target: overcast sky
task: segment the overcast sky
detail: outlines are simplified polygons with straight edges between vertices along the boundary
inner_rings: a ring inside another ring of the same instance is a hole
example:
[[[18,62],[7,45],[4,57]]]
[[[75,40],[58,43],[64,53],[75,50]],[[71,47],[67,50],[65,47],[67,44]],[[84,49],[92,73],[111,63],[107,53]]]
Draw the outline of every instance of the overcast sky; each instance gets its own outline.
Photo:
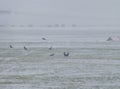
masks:
[[[119,23],[120,17],[120,0],[0,0],[0,9],[3,10],[9,10],[13,11],[14,14],[16,14],[16,16],[13,16],[12,19],[24,18],[28,18],[29,20],[31,17],[29,16],[38,16],[36,17],[32,17],[32,21],[33,20],[37,20],[34,18],[39,18],[43,21],[41,22],[45,21],[45,22],[51,18],[52,18],[54,22],[54,18],[58,23],[60,21],[64,22],[64,19],[66,23],[68,19],[68,21],[69,23],[69,20],[75,22],[81,22],[80,20],[88,21],[89,22],[93,21],[93,23],[104,23],[102,20],[109,23],[109,20],[114,21],[111,23],[116,23],[117,20]],[[47,18],[48,19],[43,19],[43,18]]]
[[[120,0],[0,0],[0,10],[9,10],[13,12],[10,14],[1,14],[0,12],[0,24],[13,24],[17,25],[24,24],[62,24],[70,24],[89,25],[119,25],[120,21]],[[6,31],[3,31],[1,28],[0,30],[0,36],[4,37],[5,36],[11,33]],[[16,34],[19,34],[19,32],[17,33],[16,31]],[[25,32],[28,34],[30,33]]]

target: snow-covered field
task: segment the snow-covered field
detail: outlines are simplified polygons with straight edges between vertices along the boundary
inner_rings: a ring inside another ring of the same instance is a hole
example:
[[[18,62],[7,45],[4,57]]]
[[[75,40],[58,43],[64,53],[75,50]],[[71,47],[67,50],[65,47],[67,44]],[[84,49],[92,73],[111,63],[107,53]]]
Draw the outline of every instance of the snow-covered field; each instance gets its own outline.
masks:
[[[60,44],[62,45],[53,46],[53,50],[49,50],[49,46],[47,42],[42,44],[38,42],[1,42],[0,45],[0,89],[120,89],[120,54],[119,56],[120,51],[119,42],[86,42],[88,43],[84,42],[73,43],[69,44],[71,46],[67,46],[68,44],[65,44],[63,48],[63,43]],[[68,57],[64,57],[63,52],[65,51],[69,51],[70,55]],[[24,44],[28,49],[29,50],[24,50],[23,48]],[[9,48],[9,44],[13,44],[13,48]],[[52,56],[49,55],[53,53],[56,55]],[[40,45],[45,45],[45,47],[44,47]],[[51,44],[53,45],[52,41]]]
[[[0,0],[0,89],[120,89],[120,10],[120,0]],[[64,56],[64,54],[69,52],[69,56]]]

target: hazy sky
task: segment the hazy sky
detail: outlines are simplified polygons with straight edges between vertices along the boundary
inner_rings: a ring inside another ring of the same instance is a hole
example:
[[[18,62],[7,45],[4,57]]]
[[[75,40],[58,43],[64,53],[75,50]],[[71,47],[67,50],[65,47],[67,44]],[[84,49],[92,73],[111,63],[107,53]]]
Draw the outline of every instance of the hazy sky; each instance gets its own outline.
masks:
[[[18,25],[23,24],[39,24],[37,25],[44,24],[57,24],[55,23],[62,24],[70,24],[89,25],[113,25],[114,26],[119,25],[120,27],[120,0],[0,0],[0,10],[9,10],[13,12],[10,14],[1,14],[0,12],[0,24],[13,24]],[[24,30],[16,31],[12,29],[10,31],[9,28],[5,28],[3,31],[3,28],[0,28],[0,37],[4,39],[5,37],[9,38],[9,35],[14,35],[14,37],[19,35],[19,37],[23,36],[23,37],[32,35],[33,36],[41,34],[41,31],[34,32],[33,30],[24,32],[22,31]],[[53,34],[57,34],[60,32],[57,32]],[[78,34],[77,30],[76,33]],[[52,33],[54,32],[49,32]],[[72,35],[72,32],[71,33]]]
[[[120,19],[120,0],[0,0],[0,9],[5,10],[11,10],[15,12],[13,13],[16,13],[20,15],[21,13],[24,17],[25,15],[30,16],[34,15],[44,18],[42,17],[49,18],[69,18],[73,19],[73,22],[75,18],[80,19],[97,19],[102,20],[106,19],[108,20],[112,19],[112,20],[116,19]],[[21,17],[22,19],[22,16]]]
[[[113,21],[110,23],[115,23],[115,24],[120,22],[120,0],[0,0],[0,9],[3,10],[9,10],[13,11],[14,15],[13,14],[12,19],[17,19],[19,23],[19,18],[21,18],[20,22],[21,21],[25,19],[25,18],[30,20],[30,18],[32,22],[33,21],[39,18],[41,20],[36,20],[38,21],[45,22],[50,19],[51,20],[52,19],[54,24],[54,21],[60,22],[64,22],[62,23],[69,21],[67,22],[73,21],[73,23],[82,22],[80,21],[81,19],[83,24],[84,22],[86,25],[86,21],[88,21],[88,23],[99,23],[97,24],[106,23],[104,24],[109,23],[111,22],[109,21]],[[48,21],[50,22],[52,21]],[[32,16],[34,17],[31,17]]]

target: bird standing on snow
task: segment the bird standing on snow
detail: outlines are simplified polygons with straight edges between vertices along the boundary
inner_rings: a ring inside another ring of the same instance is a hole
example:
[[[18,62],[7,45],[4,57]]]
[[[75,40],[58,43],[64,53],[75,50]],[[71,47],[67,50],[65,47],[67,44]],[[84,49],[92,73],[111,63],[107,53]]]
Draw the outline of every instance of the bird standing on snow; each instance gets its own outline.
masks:
[[[24,50],[29,50],[25,47],[24,45]]]
[[[42,38],[42,40],[46,40],[46,38]]]
[[[50,56],[54,56],[54,53],[53,53],[51,54],[50,55]]]
[[[51,50],[52,50],[52,46],[48,49]]]
[[[9,47],[12,48],[13,48],[11,44]]]
[[[69,52],[65,53],[67,52],[62,53],[65,55],[63,56],[69,56]]]

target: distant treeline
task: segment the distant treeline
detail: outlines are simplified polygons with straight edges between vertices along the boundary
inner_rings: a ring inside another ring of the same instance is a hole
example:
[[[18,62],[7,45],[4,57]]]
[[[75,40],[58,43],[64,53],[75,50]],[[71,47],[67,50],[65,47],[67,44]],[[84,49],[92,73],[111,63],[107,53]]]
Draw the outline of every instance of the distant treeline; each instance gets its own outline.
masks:
[[[32,27],[30,28],[35,27],[45,27],[49,28],[54,27],[77,27],[79,25],[71,24],[73,25],[61,24],[57,24],[49,25],[51,24],[45,25],[32,25],[34,24],[22,25],[23,24],[19,25],[13,25],[15,24],[9,25],[2,25],[1,23],[0,27]]]
[[[0,10],[0,14],[11,14],[11,11],[7,10]]]
[[[18,25],[13,24],[9,25],[11,24],[6,25],[0,24],[0,27],[13,27],[11,28],[17,27],[21,28],[28,27],[30,28],[39,27],[52,28],[57,27],[55,28],[59,28],[63,27],[61,28],[68,27],[120,27],[120,25],[86,25],[72,24],[53,24],[43,25],[39,25],[27,24],[29,25],[19,24],[20,25],[16,24]]]

